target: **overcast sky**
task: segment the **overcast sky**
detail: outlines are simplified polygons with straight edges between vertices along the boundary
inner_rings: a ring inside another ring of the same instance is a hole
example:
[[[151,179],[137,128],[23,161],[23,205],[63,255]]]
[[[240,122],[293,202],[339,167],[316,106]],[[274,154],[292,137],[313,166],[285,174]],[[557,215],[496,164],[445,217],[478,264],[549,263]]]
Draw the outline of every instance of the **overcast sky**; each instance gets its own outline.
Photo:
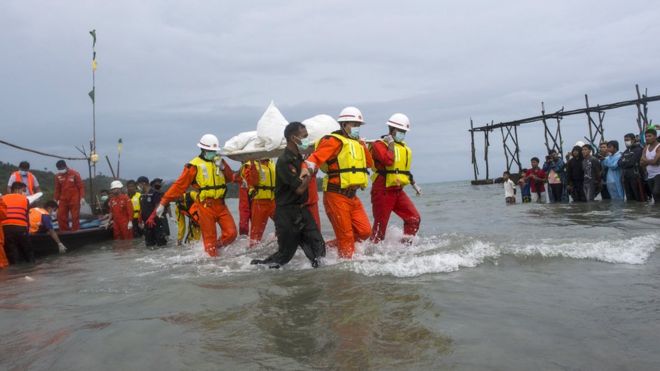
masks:
[[[241,131],[254,130],[258,119],[272,99],[289,121],[302,120],[322,112],[335,117],[346,104],[360,107],[368,123],[361,132],[368,138],[385,133],[385,120],[394,112],[406,113],[413,123],[407,139],[414,151],[414,176],[423,182],[469,179],[471,175],[468,127],[471,116],[477,124],[506,121],[540,114],[540,101],[545,101],[547,111],[584,107],[585,92],[593,105],[635,98],[634,84],[649,88],[649,95],[660,94],[660,4],[656,1],[466,1],[462,2],[408,1],[47,1],[3,0],[0,4],[0,139],[62,155],[77,156],[74,146],[87,143],[91,137],[91,102],[87,94],[91,87],[91,29],[97,29],[97,137],[99,153],[116,159],[116,139],[123,138],[122,177],[176,177],[186,161],[198,154],[195,145],[202,133],[215,133],[222,142]],[[606,137],[618,139],[635,128],[635,108],[609,112],[605,119]],[[533,124],[519,130],[523,159],[544,154],[542,127]],[[27,158],[35,168],[54,168],[55,160],[23,153],[1,146],[0,160],[16,163]],[[564,142],[572,144],[587,134],[586,116],[564,119]],[[491,139],[491,175],[504,169],[500,134]],[[650,118],[660,111],[660,104],[650,104]],[[77,162],[73,166],[86,175],[86,164]],[[99,171],[109,173],[105,161],[99,164]]]

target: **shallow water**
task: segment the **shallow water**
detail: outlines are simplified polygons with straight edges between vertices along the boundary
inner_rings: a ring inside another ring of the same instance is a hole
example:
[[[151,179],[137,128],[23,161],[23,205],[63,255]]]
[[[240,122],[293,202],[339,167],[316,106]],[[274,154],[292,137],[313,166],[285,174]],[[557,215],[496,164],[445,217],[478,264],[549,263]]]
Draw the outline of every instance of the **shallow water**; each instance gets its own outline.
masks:
[[[251,251],[241,239],[215,259],[206,257],[200,246],[148,250],[137,240],[130,246],[109,243],[47,259],[32,267],[16,267],[0,272],[0,331],[2,335],[0,369],[265,369],[491,369],[495,370],[656,369],[660,366],[660,260],[657,256],[660,220],[654,206],[610,203],[575,205],[504,205],[503,192],[498,186],[472,187],[462,182],[426,185],[424,197],[414,199],[422,214],[422,231],[412,247],[401,247],[397,242],[401,235],[400,221],[393,216],[386,241],[380,246],[361,244],[353,261],[342,261],[330,250],[324,267],[313,271],[300,251],[284,270],[268,270],[248,265],[252,258],[265,256],[276,248],[272,241]],[[324,235],[331,237],[329,224],[323,224]]]

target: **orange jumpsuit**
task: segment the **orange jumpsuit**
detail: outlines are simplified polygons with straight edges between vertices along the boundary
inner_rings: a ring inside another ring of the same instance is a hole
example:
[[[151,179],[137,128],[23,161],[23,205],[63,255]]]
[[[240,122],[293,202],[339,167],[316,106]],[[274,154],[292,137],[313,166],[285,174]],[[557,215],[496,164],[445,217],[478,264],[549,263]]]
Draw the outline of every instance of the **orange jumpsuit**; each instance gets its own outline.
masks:
[[[275,207],[274,188],[271,193],[274,198],[266,199],[252,199],[250,207],[251,211],[250,222],[250,239],[249,246],[253,247],[261,241],[268,221],[268,219],[274,219]],[[259,168],[248,163],[243,169],[242,177],[247,181],[248,186],[254,190],[254,187],[259,186],[260,180]],[[270,160],[264,160],[262,163],[267,167]],[[274,185],[275,178],[273,178],[272,180]]]
[[[217,256],[217,249],[233,242],[237,236],[237,230],[233,217],[222,198],[207,198],[200,202],[198,198],[191,207],[189,212],[200,227],[205,250],[209,256]],[[184,194],[189,187],[199,188],[195,180],[197,175],[197,167],[189,163],[185,165],[183,172],[163,196],[160,202],[164,207]],[[226,183],[231,183],[234,179],[234,175],[228,164],[223,160],[224,168],[223,173]],[[221,236],[218,241],[217,236],[216,223],[220,224],[221,232]]]
[[[251,212],[250,207],[250,202],[247,184],[244,184],[243,177],[239,176],[235,180],[239,185],[238,203],[239,215],[239,235],[248,235],[249,233],[250,216]],[[241,176],[247,163],[244,163],[240,168]]]
[[[55,187],[54,198],[58,203],[57,218],[60,231],[78,231],[80,224],[80,220],[79,216],[80,210],[80,203],[85,191],[83,183],[79,173],[72,169],[68,169],[64,174],[56,174],[55,179]],[[72,226],[69,229],[69,214],[70,212]]]
[[[5,253],[4,246],[4,236],[3,229],[0,225],[0,269],[7,267],[9,263]],[[7,207],[1,196],[0,199],[0,222],[6,218]]]
[[[120,195],[111,197],[108,202],[108,207],[109,207],[113,222],[113,238],[116,240],[128,240],[133,238],[132,232],[128,227],[129,222],[132,222],[133,214],[133,209],[132,202],[125,193]]]
[[[349,197],[340,193],[325,191],[323,200],[326,212],[336,236],[339,256],[343,258],[352,258],[355,242],[365,240],[371,236],[371,225],[365,210],[358,196]],[[336,159],[342,148],[342,143],[336,137],[328,136],[321,139],[315,151],[306,160],[315,164],[317,168],[326,163],[331,162],[328,166],[329,170],[337,169]],[[365,151],[366,167],[373,167],[373,160],[370,153],[365,144],[361,143]],[[337,177],[330,177],[328,182],[339,185],[341,180]]]

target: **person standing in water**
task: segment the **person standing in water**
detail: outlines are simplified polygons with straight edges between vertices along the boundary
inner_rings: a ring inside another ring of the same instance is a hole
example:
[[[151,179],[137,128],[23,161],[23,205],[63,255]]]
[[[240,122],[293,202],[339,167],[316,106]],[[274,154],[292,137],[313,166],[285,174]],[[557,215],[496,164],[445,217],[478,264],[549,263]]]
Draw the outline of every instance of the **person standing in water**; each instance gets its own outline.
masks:
[[[374,221],[371,238],[373,242],[378,243],[384,239],[391,213],[393,212],[403,219],[404,225],[403,230],[405,243],[411,243],[419,228],[421,217],[415,206],[403,189],[407,185],[412,184],[420,195],[420,189],[416,186],[410,171],[412,162],[412,151],[403,140],[410,129],[410,119],[402,113],[396,113],[389,118],[386,124],[388,128],[388,134],[373,143],[370,147],[371,154],[373,158],[375,175],[371,191],[371,199]]]
[[[582,148],[582,157],[583,155],[582,165],[584,176],[583,186],[585,198],[587,202],[592,202],[597,194],[601,185],[601,168],[600,161],[592,156],[592,146],[586,143]]]
[[[606,185],[611,199],[616,200],[623,200],[625,196],[621,176],[621,170],[619,166],[619,161],[621,157],[621,153],[619,151],[619,143],[615,140],[607,142],[607,147],[608,155],[603,159],[601,163],[603,167],[607,168]]]
[[[510,174],[507,170],[503,174],[503,186],[505,194],[505,200],[506,204],[514,204],[516,203],[515,192],[515,186],[514,182],[510,179]]]
[[[618,162],[619,168],[621,168],[622,174],[622,181],[627,201],[631,201],[634,200],[639,202],[646,201],[646,197],[644,191],[641,181],[640,161],[642,156],[643,148],[635,142],[635,136],[633,133],[629,133],[624,136],[624,141],[626,149],[622,154]]]
[[[640,160],[640,165],[646,169],[647,175],[646,180],[651,191],[655,204],[660,206],[660,145],[657,140],[657,132],[655,127],[649,127],[645,132],[646,145]]]
[[[275,199],[276,204],[275,215],[275,225],[278,242],[278,251],[264,260],[254,259],[250,264],[267,264],[271,268],[277,268],[289,262],[293,257],[299,245],[314,268],[318,268],[320,258],[325,256],[325,243],[314,218],[307,205],[310,180],[315,182],[307,168],[303,166],[303,159],[301,152],[307,149],[309,143],[307,139],[308,134],[304,125],[299,122],[290,122],[285,129],[284,136],[287,141],[287,145],[283,154],[278,158],[276,166]]]

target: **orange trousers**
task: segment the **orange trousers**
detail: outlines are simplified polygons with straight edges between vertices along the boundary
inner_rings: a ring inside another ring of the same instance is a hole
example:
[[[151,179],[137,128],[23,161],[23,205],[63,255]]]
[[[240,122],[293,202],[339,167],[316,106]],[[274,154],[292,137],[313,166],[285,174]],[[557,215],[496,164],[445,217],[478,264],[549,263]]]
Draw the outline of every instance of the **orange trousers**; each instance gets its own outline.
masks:
[[[217,256],[217,250],[232,243],[237,238],[237,229],[233,218],[229,210],[222,199],[206,199],[201,202],[195,202],[190,209],[190,214],[200,227],[203,242],[205,250],[209,256]],[[217,238],[217,234],[216,223],[220,225],[221,231],[220,239]]]
[[[324,192],[324,197],[323,201],[327,215],[333,227],[336,237],[339,256],[342,258],[352,258],[355,247],[355,242],[365,240],[371,236],[371,228],[369,220],[364,208],[359,198],[357,197],[350,198],[341,194],[330,192]]]
[[[9,266],[9,262],[6,256],[4,248],[4,234],[2,226],[0,226],[0,269],[4,268],[8,266]]]
[[[68,200],[64,200],[60,199],[57,211],[57,218],[60,231],[75,231],[79,230],[80,226],[80,220],[79,216],[80,208],[80,199]],[[71,215],[71,227],[69,227],[69,212]]]
[[[252,247],[259,243],[261,240],[269,218],[273,220],[275,211],[275,200],[263,199],[254,199],[251,204],[250,229],[250,239],[249,246]]]

